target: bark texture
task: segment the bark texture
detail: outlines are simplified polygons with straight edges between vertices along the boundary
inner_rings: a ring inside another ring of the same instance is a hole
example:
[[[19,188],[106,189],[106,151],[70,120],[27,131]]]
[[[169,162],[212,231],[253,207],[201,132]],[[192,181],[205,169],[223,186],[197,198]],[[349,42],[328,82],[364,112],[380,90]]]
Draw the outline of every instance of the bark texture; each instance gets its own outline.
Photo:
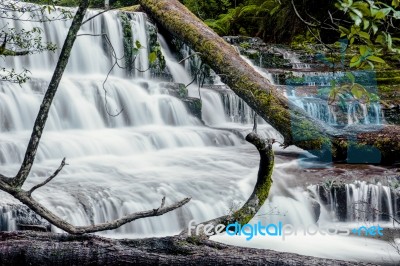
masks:
[[[187,43],[194,51],[199,52],[203,61],[211,66],[221,77],[224,82],[241,98],[262,117],[284,136],[284,146],[294,145],[310,151],[321,158],[330,159],[335,161],[347,159],[349,147],[354,143],[358,144],[358,149],[377,149],[380,157],[373,162],[368,158],[364,158],[367,163],[391,163],[400,161],[400,144],[398,137],[400,130],[398,126],[384,126],[377,128],[365,130],[365,128],[354,128],[350,131],[337,131],[311,117],[304,111],[288,101],[276,88],[244,61],[236,51],[177,0],[139,0],[141,6],[151,17],[172,34]],[[382,139],[380,135],[384,135],[388,138]],[[359,156],[363,157],[362,152]]]
[[[54,266],[63,265],[192,265],[315,265],[333,265],[337,266],[360,265],[374,265],[369,263],[351,262],[319,258],[269,250],[253,249],[230,246],[207,240],[175,236],[171,237],[128,240],[114,240],[90,235],[76,236],[25,231],[27,232],[0,232],[0,265],[50,265]]]

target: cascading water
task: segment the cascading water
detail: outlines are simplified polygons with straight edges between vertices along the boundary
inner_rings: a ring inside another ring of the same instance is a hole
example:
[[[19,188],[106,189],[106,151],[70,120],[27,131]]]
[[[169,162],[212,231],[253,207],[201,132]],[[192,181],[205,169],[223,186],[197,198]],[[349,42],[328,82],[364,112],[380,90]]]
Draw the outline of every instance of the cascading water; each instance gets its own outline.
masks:
[[[381,183],[373,184],[368,183],[365,181],[356,181],[351,184],[333,184],[330,186],[310,186],[309,189],[313,197],[323,204],[325,207],[325,213],[326,217],[321,218],[327,220],[335,220],[353,222],[381,222],[386,221],[390,222],[391,218],[398,219],[400,218],[400,195],[399,190],[387,185],[382,185]]]
[[[291,51],[279,48],[275,48],[276,51],[283,55],[283,58],[289,60],[291,64],[293,69],[302,69],[302,70],[311,68],[310,64],[308,64],[301,62],[298,55],[293,51]]]
[[[235,206],[247,199],[252,190],[258,170],[259,158],[258,152],[235,132],[239,132],[243,136],[252,129],[253,114],[250,108],[227,89],[218,92],[209,88],[201,88],[203,120],[208,126],[190,114],[183,101],[166,93],[162,83],[148,78],[148,74],[135,70],[131,76],[126,74],[126,69],[114,68],[103,88],[103,82],[114,61],[109,52],[110,47],[99,37],[89,35],[107,33],[118,58],[124,55],[122,27],[118,12],[109,11],[85,24],[81,30],[51,110],[35,164],[24,188],[28,188],[43,181],[59,164],[63,157],[67,157],[68,166],[50,183],[34,193],[34,197],[59,216],[75,225],[83,225],[115,219],[129,213],[158,207],[163,196],[167,197],[167,203],[174,202],[189,196],[193,198],[187,206],[162,216],[138,221],[104,234],[115,237],[137,237],[174,234],[186,227],[189,220],[203,221],[226,214]],[[57,52],[16,58],[6,58],[5,66],[30,69],[34,78],[21,86],[9,83],[0,83],[0,166],[2,175],[14,176],[22,160],[34,120],[58,54]],[[299,166],[299,160],[287,161],[278,155],[273,176],[274,181],[269,200],[254,220],[270,212],[269,205],[279,210],[280,214],[267,216],[273,219],[300,225],[315,222],[315,211],[307,193],[303,189],[287,185],[297,178],[289,171]],[[142,46],[135,63],[135,68],[142,70],[149,66],[148,57],[150,46],[146,28],[147,21],[143,13],[129,14],[131,30]],[[193,79],[183,66],[177,62],[163,37],[159,35],[159,40],[169,72],[175,81],[187,84]],[[5,230],[15,230],[19,224],[13,204],[17,203],[9,196],[1,192],[0,202],[5,205],[0,211],[0,229]],[[45,41],[52,41],[60,45],[66,34],[70,22],[56,21],[45,25]],[[267,123],[260,121],[260,134],[282,141],[281,136]],[[313,249],[311,255],[340,257],[343,252],[335,246],[332,254],[326,254],[323,250]],[[276,249],[310,254],[303,250],[297,251],[295,244],[284,245],[283,241]],[[42,24],[13,22],[13,26],[24,27],[42,26]],[[198,86],[191,86],[188,91],[191,96],[198,96]],[[253,242],[257,247],[269,247],[264,239]],[[358,245],[357,241],[350,238],[334,240]],[[236,238],[221,240],[241,245]],[[364,254],[360,251],[355,256],[362,259]],[[89,11],[87,17],[94,15],[97,11]],[[115,117],[108,115],[118,113],[122,109],[121,114]],[[383,243],[370,245],[369,250]]]

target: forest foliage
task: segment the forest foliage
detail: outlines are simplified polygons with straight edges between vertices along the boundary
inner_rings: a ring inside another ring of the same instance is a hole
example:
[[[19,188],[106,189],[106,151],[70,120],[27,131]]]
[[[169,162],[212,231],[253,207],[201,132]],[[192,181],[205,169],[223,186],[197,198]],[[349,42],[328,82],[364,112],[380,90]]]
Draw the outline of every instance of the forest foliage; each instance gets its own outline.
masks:
[[[282,43],[303,42],[328,44],[339,43],[338,46],[345,44],[344,50],[355,49],[355,54],[350,61],[350,67],[363,68],[373,68],[377,65],[384,65],[387,63],[380,56],[384,54],[400,54],[399,44],[400,40],[400,19],[399,0],[374,1],[370,0],[355,1],[351,0],[331,0],[327,1],[305,0],[301,1],[287,0],[246,0],[242,1],[226,0],[215,0],[211,1],[197,0],[183,0],[184,4],[195,14],[203,20],[220,35],[234,35],[257,36],[267,42]]]

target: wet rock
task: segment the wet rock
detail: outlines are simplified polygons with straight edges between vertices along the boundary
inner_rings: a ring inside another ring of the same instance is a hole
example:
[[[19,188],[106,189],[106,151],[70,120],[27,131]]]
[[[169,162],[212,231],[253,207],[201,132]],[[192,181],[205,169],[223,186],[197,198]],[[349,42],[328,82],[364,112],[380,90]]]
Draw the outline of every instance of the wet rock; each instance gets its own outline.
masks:
[[[321,212],[321,208],[320,203],[313,199],[310,199],[311,203],[313,217],[315,222],[317,222],[319,219]]]
[[[201,111],[202,107],[202,104],[200,99],[191,97],[187,97],[187,98],[181,100],[185,103],[185,104],[189,112],[194,116],[200,119],[201,121],[202,117],[202,113]]]
[[[201,120],[202,118],[202,112],[201,114],[202,105],[201,100],[197,98],[189,97],[188,94],[188,90],[184,84],[178,83],[169,82],[165,82],[160,84],[160,86],[166,90],[166,93],[170,95],[180,99],[185,105],[190,113]]]
[[[51,231],[51,227],[50,223],[45,220],[24,205],[20,204],[0,204],[0,231],[21,230],[47,231]]]
[[[184,99],[188,97],[188,91],[185,85],[181,83],[167,82],[162,82],[164,83],[160,83],[160,86],[165,89],[166,89],[166,93],[170,95],[180,99]]]
[[[386,122],[390,124],[395,124],[399,125],[400,123],[400,105],[392,105],[392,106],[388,108],[384,108],[383,111]]]

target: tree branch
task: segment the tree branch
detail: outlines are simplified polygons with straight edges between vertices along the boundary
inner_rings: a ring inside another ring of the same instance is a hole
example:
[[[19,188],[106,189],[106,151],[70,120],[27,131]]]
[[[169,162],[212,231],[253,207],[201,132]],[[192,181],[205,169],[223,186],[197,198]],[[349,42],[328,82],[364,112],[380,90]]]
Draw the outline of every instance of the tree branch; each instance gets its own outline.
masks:
[[[43,100],[33,128],[30,140],[22,163],[19,171],[12,181],[12,184],[17,187],[21,187],[23,185],[31,170],[45,125],[50,109],[53,100],[56,93],[64,71],[68,62],[71,51],[87,9],[89,5],[89,0],[82,0],[73,20],[59,57],[56,67]]]
[[[66,158],[64,158],[61,163],[61,164],[57,170],[48,178],[43,182],[31,188],[28,192],[29,196],[30,195],[37,189],[45,185],[50,182],[50,181],[56,177],[66,164],[65,162]]]
[[[191,54],[178,62],[178,64],[179,64],[185,61],[195,55],[201,54],[197,52],[196,52],[192,54]]]
[[[83,21],[81,25],[84,25],[85,24],[96,17],[100,15],[104,14],[104,13],[109,11],[113,9],[106,9],[108,10],[104,10],[89,18],[84,21]]]
[[[306,21],[302,18],[298,12],[298,11],[295,5],[293,0],[291,0],[291,3],[295,12],[296,15],[302,22],[311,27],[317,27],[320,25],[316,25]]]
[[[268,197],[271,186],[273,181],[272,177],[274,162],[274,154],[272,148],[273,140],[267,140],[262,138],[253,131],[246,136],[246,141],[247,141],[255,146],[259,152],[260,156],[260,161],[257,179],[253,192],[244,205],[238,210],[230,214],[223,216],[201,223],[203,225],[211,224],[215,229],[215,225],[222,224],[226,226],[231,223],[237,222],[243,225],[249,222],[256,214]],[[182,236],[189,233],[186,228],[181,234]],[[194,233],[193,230],[190,234]]]
[[[182,200],[171,205],[165,207],[165,196],[163,199],[160,208],[150,210],[133,213],[123,217],[110,222],[102,223],[97,225],[85,226],[75,226],[63,220],[54,214],[34,199],[33,199],[28,191],[25,191],[18,188],[11,187],[7,192],[14,196],[17,199],[27,206],[33,211],[52,224],[61,229],[71,234],[83,234],[115,229],[123,225],[138,219],[146,218],[150,217],[159,216],[179,208],[189,202],[192,198],[186,198]]]

